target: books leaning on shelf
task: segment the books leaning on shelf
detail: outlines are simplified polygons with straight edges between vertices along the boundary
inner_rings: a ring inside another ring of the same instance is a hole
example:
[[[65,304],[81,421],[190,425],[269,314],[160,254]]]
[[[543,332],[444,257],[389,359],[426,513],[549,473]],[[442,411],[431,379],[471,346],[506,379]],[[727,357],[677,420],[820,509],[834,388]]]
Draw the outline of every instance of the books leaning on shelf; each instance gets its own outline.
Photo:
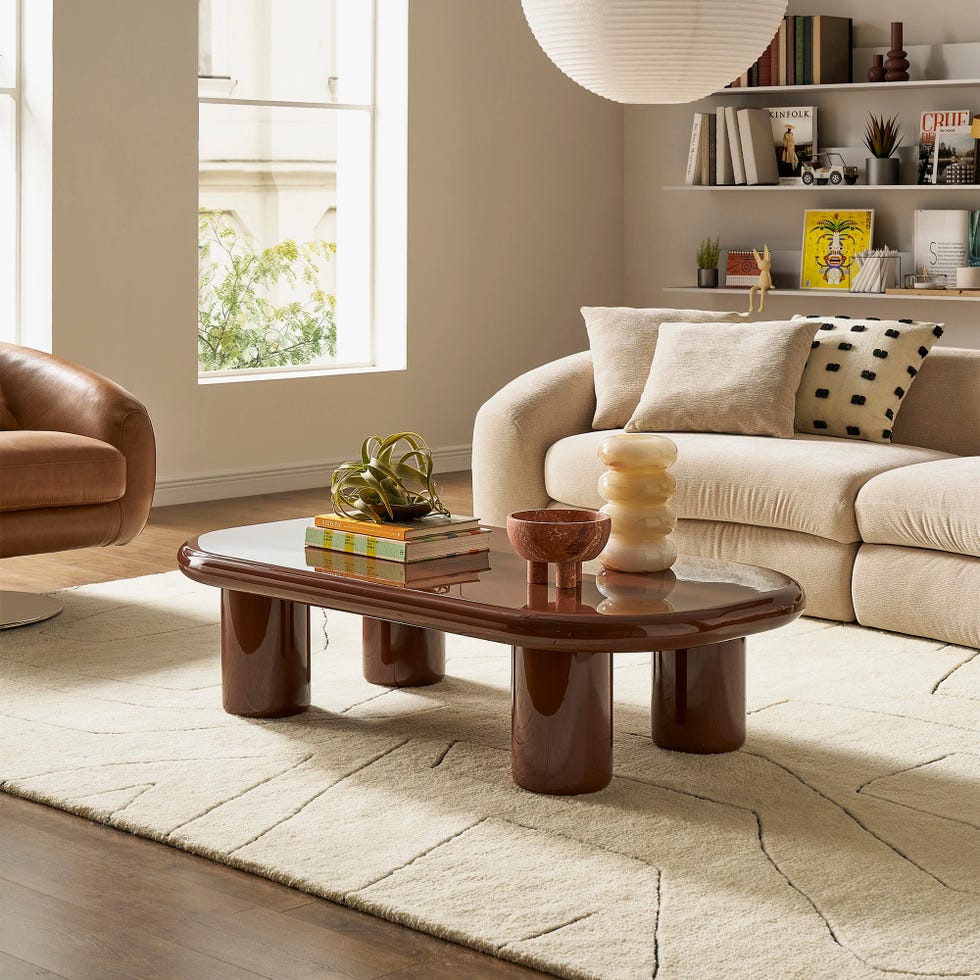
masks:
[[[307,546],[305,552],[307,565],[318,571],[363,581],[383,583],[402,588],[425,588],[479,581],[479,573],[490,569],[488,550],[412,563],[399,562]]]
[[[313,525],[306,529],[305,545],[344,553],[381,558],[391,561],[408,563],[489,550],[490,529],[478,528],[461,531],[451,531],[410,540],[399,540],[367,534],[355,533]]]
[[[479,519],[470,516],[448,515],[434,513],[413,521],[401,522],[387,522],[380,524],[354,519],[333,512],[315,515],[314,524],[318,527],[399,540],[412,540],[452,531],[459,532],[479,528]]]
[[[699,112],[694,115],[687,165],[685,173],[685,185],[714,185],[716,181],[717,135],[716,114],[712,112]]]
[[[756,61],[729,87],[779,86],[844,83],[852,81],[852,18],[822,15],[802,16],[789,15],[784,18],[775,36]]]
[[[948,288],[956,287],[956,268],[968,266],[970,258],[970,230],[976,220],[977,211],[949,209],[945,210],[916,210],[914,214],[914,233],[913,260],[915,272],[926,274],[938,284]]]
[[[945,135],[952,128],[954,132],[959,127],[969,127],[972,113],[968,110],[932,110],[920,114],[918,166],[918,184],[936,184],[938,175],[937,164],[936,141],[937,132],[942,128]],[[948,153],[944,155],[948,164]],[[945,168],[941,171],[945,174]]]
[[[727,256],[727,265],[724,284],[725,288],[749,288],[757,283],[760,270],[752,250],[729,250]]]
[[[736,111],[746,185],[779,184],[779,173],[773,148],[772,133],[769,110],[762,108],[743,108]]]

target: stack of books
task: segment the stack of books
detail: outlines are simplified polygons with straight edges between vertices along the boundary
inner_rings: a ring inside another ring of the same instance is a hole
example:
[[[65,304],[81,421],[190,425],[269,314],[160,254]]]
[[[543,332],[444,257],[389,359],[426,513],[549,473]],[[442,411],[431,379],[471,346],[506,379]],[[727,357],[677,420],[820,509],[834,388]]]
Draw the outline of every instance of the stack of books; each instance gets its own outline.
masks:
[[[831,84],[852,82],[852,18],[821,15],[811,16],[785,16],[773,39],[754,64],[731,83],[730,87],[752,87]]]
[[[414,521],[377,524],[351,519],[335,513],[317,514],[305,535],[307,564],[317,570],[370,581],[384,582],[401,587],[425,588],[462,581],[476,581],[479,572],[489,568],[489,529],[481,527],[476,517],[434,514]]]
[[[751,107],[720,106],[713,112],[695,113],[684,182],[690,185],[802,184],[802,166],[816,151],[816,106]]]

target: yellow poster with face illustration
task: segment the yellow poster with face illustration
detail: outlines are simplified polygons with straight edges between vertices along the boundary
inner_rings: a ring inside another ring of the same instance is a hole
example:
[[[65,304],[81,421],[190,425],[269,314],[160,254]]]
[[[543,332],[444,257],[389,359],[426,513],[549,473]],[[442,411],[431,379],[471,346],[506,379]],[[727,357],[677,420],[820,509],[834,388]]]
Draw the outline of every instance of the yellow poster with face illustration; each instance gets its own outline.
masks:
[[[855,256],[871,248],[874,213],[873,209],[858,210],[805,210],[800,285],[801,289],[849,289],[851,279],[858,273],[859,263],[855,263]]]

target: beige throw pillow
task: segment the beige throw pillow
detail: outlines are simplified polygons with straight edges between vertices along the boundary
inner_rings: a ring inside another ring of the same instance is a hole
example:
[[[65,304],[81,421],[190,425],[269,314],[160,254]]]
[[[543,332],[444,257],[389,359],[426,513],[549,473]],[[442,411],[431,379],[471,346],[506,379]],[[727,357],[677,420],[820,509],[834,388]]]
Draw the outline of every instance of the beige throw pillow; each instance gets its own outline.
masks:
[[[657,347],[638,407],[626,427],[626,431],[694,431],[731,433],[792,438],[796,395],[813,337],[813,326],[807,322],[773,321],[769,322],[715,324],[709,328],[695,323],[666,323],[661,326]]]
[[[908,320],[882,320],[874,317],[824,316],[798,316],[792,319],[810,324],[814,332],[811,351],[797,395],[795,427],[797,431],[876,442],[890,443],[894,422],[906,393],[913,382],[926,355],[943,332],[941,324]]]
[[[653,359],[661,323],[672,321],[699,323],[730,321],[746,318],[746,314],[695,310],[583,307],[581,311],[586,324],[593,360],[597,405],[592,428],[597,430],[623,427],[637,406]]]

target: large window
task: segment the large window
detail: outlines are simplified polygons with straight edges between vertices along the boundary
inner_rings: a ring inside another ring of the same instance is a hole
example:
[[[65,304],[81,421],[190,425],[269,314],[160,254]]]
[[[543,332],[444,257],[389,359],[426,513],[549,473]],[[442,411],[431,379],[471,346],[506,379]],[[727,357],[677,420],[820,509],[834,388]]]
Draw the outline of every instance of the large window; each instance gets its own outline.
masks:
[[[373,363],[372,295],[375,110],[375,4],[369,0],[200,0],[199,63],[199,362],[202,379],[366,366]]]
[[[0,340],[17,342],[20,338],[18,288],[19,192],[20,163],[19,158],[20,87],[18,83],[20,70],[19,7],[17,0],[0,0]]]

